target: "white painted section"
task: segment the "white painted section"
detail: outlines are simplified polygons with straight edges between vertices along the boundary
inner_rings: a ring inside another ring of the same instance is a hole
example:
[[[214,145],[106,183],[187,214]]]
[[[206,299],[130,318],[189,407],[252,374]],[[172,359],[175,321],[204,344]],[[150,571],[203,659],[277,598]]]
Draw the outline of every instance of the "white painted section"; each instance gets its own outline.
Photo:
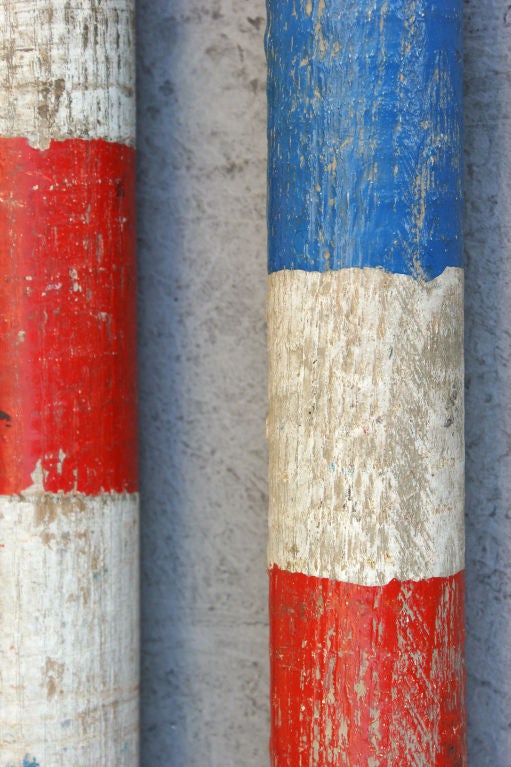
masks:
[[[464,567],[463,324],[463,270],[450,268],[430,283],[420,283],[409,276],[366,268],[324,272],[280,271],[269,276],[268,316],[270,361],[270,404],[268,427],[270,458],[270,520],[269,565],[316,576],[369,585],[384,584],[395,578],[416,580],[454,574]]]
[[[135,767],[138,763],[138,668],[139,664],[138,589],[138,496],[107,494],[93,498],[76,494],[0,496],[0,766],[5,767],[33,761],[43,767],[97,767],[104,765]]]
[[[51,139],[84,138],[101,138],[109,141],[133,144],[135,137],[135,67],[134,44],[134,0],[110,0],[101,3],[96,0],[3,0],[0,6],[0,137],[27,137],[31,144],[44,150]]]

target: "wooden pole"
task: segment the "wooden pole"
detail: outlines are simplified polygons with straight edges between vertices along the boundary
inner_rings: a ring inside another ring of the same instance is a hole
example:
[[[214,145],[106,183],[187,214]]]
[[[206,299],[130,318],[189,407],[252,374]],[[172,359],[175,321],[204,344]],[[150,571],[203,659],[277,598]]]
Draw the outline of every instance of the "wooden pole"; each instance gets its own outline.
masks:
[[[269,198],[269,438],[270,460],[271,763],[273,767],[466,766],[463,603],[464,530],[462,182],[462,2],[453,0],[268,0]]]
[[[2,764],[18,767],[136,766],[138,758],[138,522],[136,416],[134,142],[134,3],[130,0],[7,0],[0,5],[0,310],[2,346],[0,377],[0,751]]]

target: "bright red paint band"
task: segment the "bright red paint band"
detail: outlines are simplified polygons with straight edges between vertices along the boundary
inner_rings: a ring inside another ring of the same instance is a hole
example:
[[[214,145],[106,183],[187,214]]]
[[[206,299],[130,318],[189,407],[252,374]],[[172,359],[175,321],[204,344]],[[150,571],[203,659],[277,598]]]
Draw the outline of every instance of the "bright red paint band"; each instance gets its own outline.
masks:
[[[466,764],[465,730],[464,629],[464,574],[415,582],[391,582],[385,586],[373,587],[332,581],[273,568],[270,573],[272,735],[271,742],[272,767],[414,767],[421,764],[430,767],[461,767]]]
[[[53,141],[45,152],[30,147],[25,139],[0,139],[0,312],[2,347],[0,385],[0,495],[20,492],[32,484],[31,475],[40,461],[46,490],[94,494],[104,491],[133,491],[137,490],[136,353],[135,176],[135,150],[124,145],[97,140]]]

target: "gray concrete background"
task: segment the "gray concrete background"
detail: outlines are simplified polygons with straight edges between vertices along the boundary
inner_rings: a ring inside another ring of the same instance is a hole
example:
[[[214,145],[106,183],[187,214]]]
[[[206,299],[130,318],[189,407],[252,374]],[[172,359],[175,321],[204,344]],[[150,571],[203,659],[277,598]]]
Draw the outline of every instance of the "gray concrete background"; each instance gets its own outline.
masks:
[[[265,63],[263,49],[265,3],[261,0],[138,0],[138,27],[140,339],[140,401],[143,532],[142,767],[268,767],[267,582],[265,568],[267,487],[264,427],[266,399]],[[470,767],[508,767],[511,763],[511,451],[511,217],[511,4],[503,0],[465,0],[466,250],[467,497],[467,643]]]
[[[466,439],[467,545],[467,653],[470,767],[509,767],[511,763],[511,239],[511,3],[503,0],[465,0],[465,168],[466,346]]]

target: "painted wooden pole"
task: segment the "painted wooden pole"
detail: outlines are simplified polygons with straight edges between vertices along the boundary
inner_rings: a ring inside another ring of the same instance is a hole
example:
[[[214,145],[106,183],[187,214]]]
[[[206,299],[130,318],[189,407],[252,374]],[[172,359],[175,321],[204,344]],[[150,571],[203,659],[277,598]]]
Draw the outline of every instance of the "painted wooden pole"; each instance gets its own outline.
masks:
[[[136,414],[134,199],[134,3],[130,0],[5,0],[0,5],[0,312],[2,347],[0,382],[0,761],[1,767],[134,767],[138,762],[138,523]]]
[[[460,767],[465,764],[463,592],[464,588],[463,285],[461,229],[462,1],[451,0],[268,0],[269,196],[269,298],[270,404],[268,424],[270,459],[271,764],[275,767]]]

